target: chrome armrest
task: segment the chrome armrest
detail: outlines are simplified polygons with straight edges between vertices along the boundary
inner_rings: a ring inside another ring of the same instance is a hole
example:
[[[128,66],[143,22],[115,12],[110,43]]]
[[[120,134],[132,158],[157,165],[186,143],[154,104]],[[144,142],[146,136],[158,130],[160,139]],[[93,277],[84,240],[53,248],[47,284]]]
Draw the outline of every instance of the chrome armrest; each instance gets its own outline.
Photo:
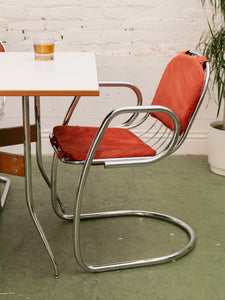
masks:
[[[143,102],[143,99],[142,94],[139,88],[133,84],[129,82],[115,81],[102,81],[98,83],[100,87],[126,87],[132,90],[135,94],[137,98],[137,106],[141,106]],[[138,113],[133,113],[127,120],[117,127],[121,127],[126,128],[130,126],[138,116]]]
[[[99,82],[99,86],[102,87],[126,87],[132,90],[135,94],[137,98],[137,106],[143,105],[142,104],[142,95],[140,90],[133,84],[128,82],[110,81],[101,81],[103,82]],[[67,112],[62,125],[68,125],[68,124],[73,113],[81,97],[79,96],[75,96],[73,99]],[[125,127],[130,126],[133,121],[137,118],[138,114],[137,112],[130,117],[121,125],[118,127]]]
[[[62,125],[68,125],[69,122],[74,110],[75,110],[76,107],[81,97],[82,96],[75,96],[72,101],[67,112],[63,122]]]
[[[96,151],[101,140],[106,130],[109,126],[113,119],[122,114],[131,113],[143,113],[147,114],[159,112],[167,114],[172,120],[174,124],[174,128],[173,133],[171,137],[169,145],[167,145],[166,149],[158,154],[152,157],[147,157],[141,158],[142,163],[148,163],[157,160],[161,159],[170,154],[176,146],[179,140],[180,132],[180,123],[177,117],[174,112],[167,108],[162,106],[132,106],[128,107],[125,107],[117,109],[108,114],[102,123],[93,141],[86,158],[85,165],[89,167],[93,160]],[[124,159],[110,159],[104,160],[105,166],[108,167],[122,166],[140,164],[140,158],[128,158]],[[99,160],[94,160],[96,164]]]
[[[132,90],[133,90],[137,97],[137,105],[142,105],[142,94],[139,88],[134,85],[134,84],[128,82],[124,82],[114,81],[116,82],[110,81],[100,81],[99,84],[100,87],[126,87],[131,89]]]

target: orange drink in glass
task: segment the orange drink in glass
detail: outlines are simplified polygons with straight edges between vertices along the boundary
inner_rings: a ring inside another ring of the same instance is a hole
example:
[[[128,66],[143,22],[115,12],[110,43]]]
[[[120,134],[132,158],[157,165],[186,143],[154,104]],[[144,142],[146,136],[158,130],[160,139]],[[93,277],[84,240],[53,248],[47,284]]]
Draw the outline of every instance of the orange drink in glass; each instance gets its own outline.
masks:
[[[52,39],[35,39],[34,42],[34,47],[35,59],[38,61],[44,61],[53,60],[54,58],[54,40]]]

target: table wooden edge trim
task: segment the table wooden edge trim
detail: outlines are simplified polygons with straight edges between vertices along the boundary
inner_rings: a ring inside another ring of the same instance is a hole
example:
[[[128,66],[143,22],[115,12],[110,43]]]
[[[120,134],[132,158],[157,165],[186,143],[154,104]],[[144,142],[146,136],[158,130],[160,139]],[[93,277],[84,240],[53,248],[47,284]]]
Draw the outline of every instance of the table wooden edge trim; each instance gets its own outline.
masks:
[[[0,96],[99,96],[100,94],[101,93],[97,90],[89,90],[87,91],[83,90],[67,91],[69,90],[62,91],[40,90],[31,91],[33,90],[25,91],[21,90],[17,91],[3,90],[0,91]]]

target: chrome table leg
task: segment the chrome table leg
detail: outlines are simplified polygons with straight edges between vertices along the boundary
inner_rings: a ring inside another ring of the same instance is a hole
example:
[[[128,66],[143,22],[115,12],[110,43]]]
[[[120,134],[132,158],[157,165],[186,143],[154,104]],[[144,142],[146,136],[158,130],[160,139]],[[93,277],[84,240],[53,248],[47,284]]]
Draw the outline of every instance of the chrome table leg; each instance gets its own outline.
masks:
[[[28,209],[33,221],[40,236],[46,248],[54,267],[54,274],[55,278],[59,277],[57,265],[55,261],[53,253],[42,228],[37,217],[36,213],[34,209],[33,199],[32,186],[32,175],[31,160],[30,137],[30,133],[29,110],[29,98],[28,96],[24,96],[22,97],[23,109],[23,115],[24,137],[24,150],[25,172],[25,186],[26,198]]]

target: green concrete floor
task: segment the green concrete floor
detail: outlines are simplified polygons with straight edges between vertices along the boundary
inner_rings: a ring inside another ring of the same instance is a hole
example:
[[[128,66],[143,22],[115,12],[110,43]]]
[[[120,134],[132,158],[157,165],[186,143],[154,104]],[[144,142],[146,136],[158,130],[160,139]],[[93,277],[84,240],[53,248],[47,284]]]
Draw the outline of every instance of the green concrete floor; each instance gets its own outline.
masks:
[[[35,162],[33,162],[33,179],[36,210],[54,252],[60,271],[60,279],[54,279],[52,266],[32,222],[26,207],[24,192],[24,178],[11,177],[12,182],[5,209],[0,214],[0,300],[28,299],[37,300],[53,299],[100,300],[128,300],[156,299],[221,300],[225,298],[225,178],[209,172],[207,157],[175,156],[148,167],[105,170],[99,166],[92,169],[84,196],[83,212],[92,212],[100,210],[133,209],[149,210],[169,214],[184,220],[192,226],[197,236],[197,245],[191,253],[175,262],[156,266],[94,274],[83,271],[74,260],[71,239],[71,224],[59,219],[53,214],[50,203],[50,192],[39,175]],[[150,219],[134,218],[118,219],[114,220],[84,221],[81,226],[84,258],[92,263],[111,262],[122,259],[140,258],[166,254],[183,246],[187,239],[186,235],[179,229],[170,224]],[[59,181],[60,194],[65,196],[68,210],[72,207],[73,193],[80,168],[61,165]],[[48,173],[50,172],[51,158],[46,156],[44,160]]]

